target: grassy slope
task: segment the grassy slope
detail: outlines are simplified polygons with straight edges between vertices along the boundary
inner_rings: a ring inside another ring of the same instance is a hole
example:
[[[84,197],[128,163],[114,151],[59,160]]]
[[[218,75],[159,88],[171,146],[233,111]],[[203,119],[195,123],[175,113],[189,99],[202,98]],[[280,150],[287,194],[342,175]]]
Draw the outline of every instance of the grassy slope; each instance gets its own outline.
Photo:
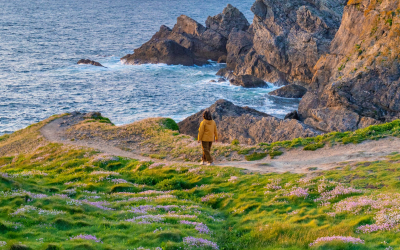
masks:
[[[245,174],[237,169],[184,165],[156,166],[151,163],[100,155],[96,152],[76,147],[48,143],[41,138],[37,130],[45,123],[40,123],[10,136],[0,138],[0,148],[2,152],[0,174],[0,249],[137,249],[141,246],[151,250],[160,247],[167,249],[208,249],[204,247],[197,248],[184,245],[183,238],[190,236],[207,239],[218,244],[220,249],[392,249],[400,249],[397,233],[400,216],[392,219],[395,229],[368,233],[359,232],[359,226],[376,223],[380,213],[400,214],[400,198],[398,194],[400,187],[400,154],[394,153],[385,161],[358,164],[330,171],[316,173],[311,177],[295,174]],[[376,126],[352,133],[339,133],[312,139],[300,139],[301,143],[358,142],[368,137],[373,138],[390,135],[397,135],[398,121],[387,125]],[[365,244],[352,245],[334,242],[311,247],[310,243],[320,237],[333,235],[352,236],[365,240]],[[204,234],[195,229],[196,225],[181,224],[181,220],[202,223],[212,232]],[[295,141],[258,146],[275,150],[279,147],[288,147],[300,144]],[[92,234],[102,241],[98,243],[93,240],[69,239],[80,234]],[[387,206],[371,208],[368,199]],[[308,197],[301,197],[300,188],[307,190]],[[162,133],[175,133],[164,128]],[[331,190],[336,190],[335,195],[329,196]],[[145,219],[149,224],[138,224]],[[345,203],[350,199],[358,199],[365,198]],[[351,190],[349,186],[363,192]],[[386,196],[377,200],[382,193]],[[135,218],[136,222],[126,221]],[[22,148],[17,150],[15,144]],[[323,197],[322,201],[314,201]]]
[[[199,157],[201,148],[198,145],[190,136],[180,134],[176,131],[178,128],[175,122],[171,119],[159,118],[152,118],[137,122],[128,125],[117,127],[109,124],[84,121],[70,129],[69,138],[74,140],[85,139],[92,137],[99,137],[105,140],[116,140],[121,139],[119,147],[127,151],[132,146],[125,141],[136,141],[143,155],[161,159],[177,159],[189,161],[199,161]],[[255,160],[269,156],[272,158],[281,154],[283,149],[289,150],[298,147],[302,147],[306,150],[316,150],[325,146],[330,146],[338,144],[357,143],[367,140],[375,140],[390,136],[396,137],[400,137],[400,119],[389,123],[370,127],[352,132],[334,132],[311,138],[300,138],[289,141],[270,143],[261,143],[255,146],[239,145],[233,141],[231,145],[223,144],[214,144],[212,150],[213,155],[217,157],[217,160],[226,160],[230,161],[239,160]],[[166,129],[165,125],[172,129]]]

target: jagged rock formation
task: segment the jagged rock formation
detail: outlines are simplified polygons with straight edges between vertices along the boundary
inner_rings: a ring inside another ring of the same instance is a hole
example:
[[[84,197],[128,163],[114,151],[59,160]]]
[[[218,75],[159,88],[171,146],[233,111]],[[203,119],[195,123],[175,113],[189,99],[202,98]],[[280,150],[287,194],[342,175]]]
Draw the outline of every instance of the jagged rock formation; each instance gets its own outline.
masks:
[[[227,40],[230,35],[232,29],[238,30],[242,30],[244,31],[248,29],[250,25],[244,15],[236,8],[229,4],[228,4],[221,14],[219,14],[213,17],[209,17],[206,21],[206,25],[207,29],[211,29],[224,36]]]
[[[82,64],[91,65],[95,66],[104,67],[103,65],[97,62],[87,59],[81,59],[76,63],[78,64]]]
[[[208,108],[217,124],[220,137],[220,141],[228,143],[237,138],[242,143],[253,145],[262,142],[271,142],[289,140],[300,137],[309,137],[317,135],[321,133],[311,128],[296,120],[292,119],[282,120],[261,112],[255,110],[248,107],[239,107],[228,101],[224,100],[219,100],[214,104]],[[203,110],[187,118],[178,124],[181,133],[197,137],[199,125],[202,120],[202,114],[204,110]]]
[[[241,12],[231,5],[228,5],[221,14],[208,18],[205,27],[191,18],[184,15],[177,18],[177,23],[172,30],[163,25],[158,32],[146,43],[139,48],[134,50],[134,54],[129,54],[120,59],[125,63],[130,64],[159,63],[191,65],[202,65],[208,62],[206,60],[222,61],[227,54],[226,46],[229,35],[232,29],[239,30],[248,29],[249,23]]]
[[[306,94],[307,90],[307,89],[299,85],[294,84],[290,84],[290,85],[285,86],[273,91],[268,94],[270,95],[277,96],[287,98],[301,98]]]
[[[332,42],[329,54],[321,57],[314,69],[315,73],[312,82],[308,87],[309,90],[300,103],[299,112],[306,123],[325,131],[338,131],[351,130],[377,123],[381,121],[388,121],[400,117],[400,65],[399,61],[400,49],[400,0],[392,0],[373,1],[369,0],[350,0],[345,9],[341,26]]]
[[[252,27],[246,32],[240,32],[228,48],[228,62],[234,62],[227,65],[237,75],[250,74],[270,82],[279,84],[296,83],[303,85],[311,82],[314,71],[313,68],[320,56],[329,53],[329,45],[339,27],[343,9],[346,0],[274,0],[256,0],[251,10],[255,15]]]

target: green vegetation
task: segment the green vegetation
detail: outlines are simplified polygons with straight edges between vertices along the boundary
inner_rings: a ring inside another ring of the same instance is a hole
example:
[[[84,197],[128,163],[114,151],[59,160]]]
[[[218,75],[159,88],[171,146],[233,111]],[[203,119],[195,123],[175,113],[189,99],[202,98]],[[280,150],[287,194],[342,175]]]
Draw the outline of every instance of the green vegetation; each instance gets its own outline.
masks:
[[[0,158],[5,165],[0,169],[0,241],[2,249],[24,249],[24,245],[32,249],[137,249],[141,247],[148,249],[190,249],[184,240],[201,238],[217,244],[220,249],[400,249],[400,241],[397,236],[398,224],[394,224],[392,228],[369,233],[362,230],[370,225],[380,226],[379,215],[387,210],[397,215],[400,204],[399,190],[400,154],[394,153],[385,161],[359,163],[329,171],[319,172],[311,177],[299,174],[246,174],[239,169],[211,167],[181,164],[165,164],[139,161],[114,156],[102,155],[97,152],[59,144],[47,143],[16,156]],[[321,242],[310,248],[309,244],[319,238],[333,235],[350,236],[366,242],[361,244],[342,243],[338,241]],[[192,249],[213,249],[202,247]],[[342,138],[355,138],[348,135]]]
[[[147,162],[106,155],[78,147],[49,143],[39,136],[38,131],[46,122],[41,122],[11,135],[0,142],[0,233],[0,249],[141,249],[215,249],[215,243],[221,249],[400,249],[400,240],[397,235],[400,223],[400,178],[400,155],[395,152],[382,161],[354,163],[348,166],[338,166],[335,170],[314,172],[310,176],[290,173],[278,174],[274,173],[264,174],[245,173],[239,169],[202,166],[182,163],[170,164]],[[321,147],[325,144],[345,143],[358,143],[365,140],[399,135],[400,121],[371,127],[353,132],[333,133],[312,138],[302,138],[291,141],[260,145],[249,149],[255,151],[245,157],[251,160],[269,155],[273,157],[282,154],[281,148],[305,147],[311,149]],[[145,122],[151,127],[124,127],[123,133],[142,131],[144,139],[162,142],[173,137],[174,131],[159,126],[159,119]],[[345,236],[361,244],[346,243],[332,238],[322,237]],[[111,130],[103,135],[112,136],[116,128],[102,123],[101,128]],[[192,241],[200,242],[199,237],[205,245],[197,248],[185,242]],[[232,150],[243,150],[240,146],[227,145]],[[81,126],[97,126],[95,122]]]
[[[235,146],[239,145],[239,140],[235,139],[231,142],[231,145]]]
[[[109,118],[104,117],[100,116],[96,116],[86,119],[85,123],[86,122],[97,122],[110,124],[114,126],[114,125]]]
[[[376,140],[392,136],[393,137],[400,137],[400,120],[395,120],[395,121],[388,123],[378,125],[374,125],[366,128],[354,131],[342,132],[334,132],[314,137],[308,138],[298,138],[291,141],[286,141],[271,143],[260,143],[260,148],[269,150],[278,147],[289,149],[299,147],[304,147],[308,145],[317,144],[326,144],[330,145],[341,144],[347,144],[352,143],[357,144],[367,140]]]
[[[323,148],[324,146],[324,144],[322,143],[317,143],[315,144],[310,144],[304,147],[303,149],[306,151],[314,151],[320,148]]]
[[[283,152],[278,150],[273,150],[269,152],[269,154],[271,158],[272,159],[273,159],[277,156],[279,156],[283,154]]]
[[[269,154],[265,153],[259,153],[255,152],[253,153],[245,156],[245,159],[249,161],[253,161],[260,160],[264,158]]]
[[[175,131],[179,131],[179,128],[177,124],[174,120],[169,118],[166,118],[161,121],[165,128],[168,129]]]
[[[164,154],[151,154],[148,156],[154,159],[165,159],[167,156]]]

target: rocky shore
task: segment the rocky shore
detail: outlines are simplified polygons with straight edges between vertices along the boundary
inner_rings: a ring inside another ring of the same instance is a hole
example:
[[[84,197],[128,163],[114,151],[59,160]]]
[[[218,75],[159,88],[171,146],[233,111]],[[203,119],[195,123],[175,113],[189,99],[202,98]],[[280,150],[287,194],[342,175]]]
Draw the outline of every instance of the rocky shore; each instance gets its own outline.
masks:
[[[354,130],[383,122],[388,122],[400,117],[400,65],[399,61],[400,43],[400,0],[371,1],[367,0],[256,0],[251,9],[254,14],[254,19],[251,25],[239,10],[229,4],[222,13],[207,19],[205,26],[186,16],[179,16],[173,30],[163,25],[148,43],[135,50],[134,54],[126,56],[120,59],[127,64],[158,63],[193,65],[204,65],[210,60],[226,63],[226,67],[217,73],[235,85],[246,87],[265,87],[267,82],[284,87],[269,94],[286,98],[302,98],[298,112],[288,116],[297,118],[285,121],[252,111],[248,114],[236,113],[241,108],[219,101],[208,109],[213,110],[222,106],[232,108],[221,113],[217,120],[226,131],[226,141],[240,138],[245,143],[255,143],[259,141],[272,141],[281,135],[280,140],[323,132]],[[180,123],[182,132],[193,135],[195,131],[190,124],[199,119],[199,113]],[[231,126],[224,128],[224,121]]]

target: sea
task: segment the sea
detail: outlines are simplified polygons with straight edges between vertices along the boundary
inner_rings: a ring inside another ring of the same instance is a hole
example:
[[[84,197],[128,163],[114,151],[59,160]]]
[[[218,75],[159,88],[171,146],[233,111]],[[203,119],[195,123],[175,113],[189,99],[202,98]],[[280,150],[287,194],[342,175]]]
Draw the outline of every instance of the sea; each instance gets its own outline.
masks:
[[[126,124],[149,117],[169,117],[179,121],[211,105],[219,99],[225,99],[241,106],[248,106],[280,118],[298,107],[299,100],[287,99],[269,96],[269,92],[278,88],[270,83],[268,88],[247,89],[231,85],[229,82],[209,82],[218,79],[215,73],[226,65],[213,62],[203,67],[170,66],[162,64],[132,66],[121,64],[120,58],[149,40],[161,25],[174,26],[177,17],[183,14],[191,17],[204,25],[206,18],[221,13],[228,3],[242,10],[251,24],[253,16],[250,10],[254,0],[87,0],[0,0],[0,134],[11,133],[56,114],[78,111],[82,112],[99,111],[117,125]],[[78,59],[90,59],[100,62],[105,68],[77,64]]]

